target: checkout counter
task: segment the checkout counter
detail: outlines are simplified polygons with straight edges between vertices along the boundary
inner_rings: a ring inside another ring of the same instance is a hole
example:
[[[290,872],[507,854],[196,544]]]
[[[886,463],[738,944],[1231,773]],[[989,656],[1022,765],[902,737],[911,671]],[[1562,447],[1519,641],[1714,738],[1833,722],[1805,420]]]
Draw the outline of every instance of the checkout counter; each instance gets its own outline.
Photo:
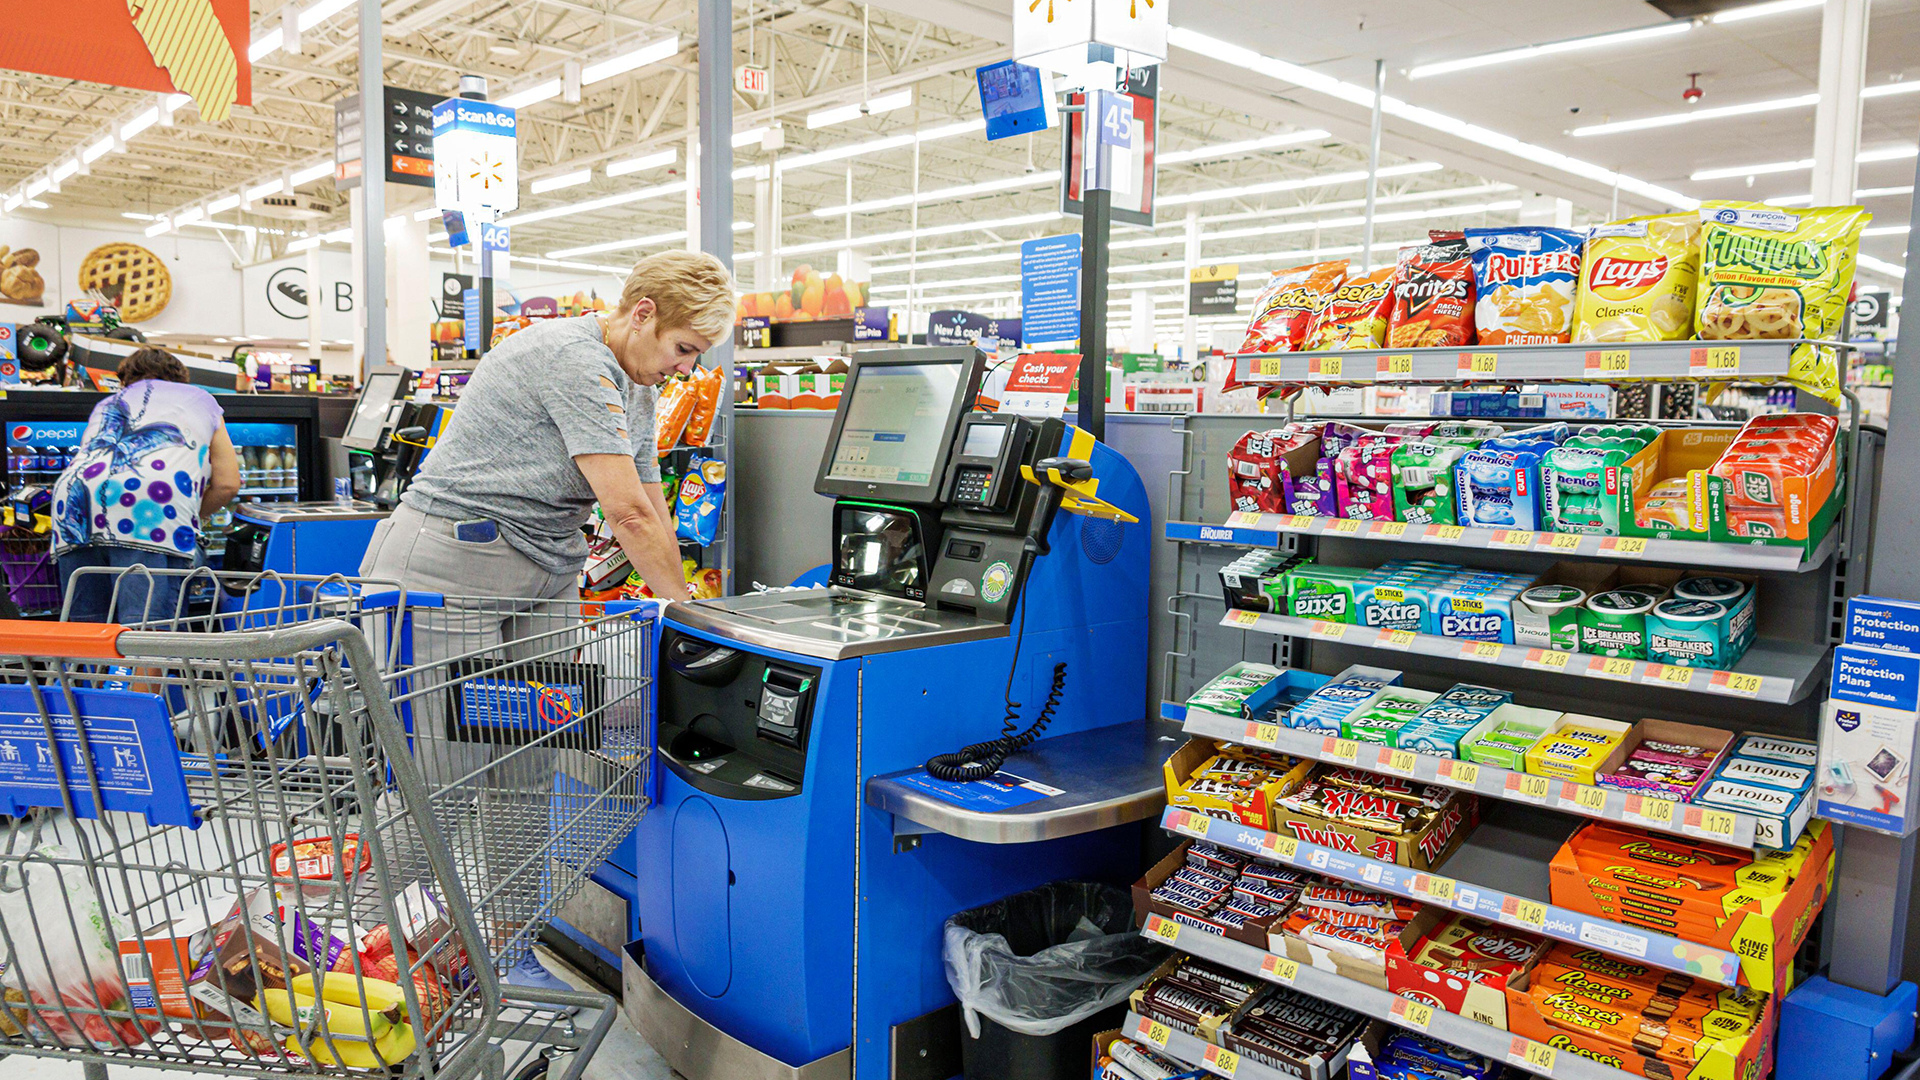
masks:
[[[1177,745],[1177,727],[1144,717],[1148,621],[1148,502],[1139,476],[1122,456],[1062,421],[973,411],[985,357],[969,346],[865,352],[853,363],[813,487],[834,501],[830,584],[671,606],[665,616],[659,656],[659,799],[635,830],[637,942],[629,948],[626,1007],[675,1070],[687,1077],[946,1077],[957,1073],[958,1014],[942,968],[942,926],[949,915],[1053,880],[1130,877],[1140,855],[1140,822],[1162,801],[1161,763]],[[943,754],[946,767],[987,779],[938,780],[927,763]]]

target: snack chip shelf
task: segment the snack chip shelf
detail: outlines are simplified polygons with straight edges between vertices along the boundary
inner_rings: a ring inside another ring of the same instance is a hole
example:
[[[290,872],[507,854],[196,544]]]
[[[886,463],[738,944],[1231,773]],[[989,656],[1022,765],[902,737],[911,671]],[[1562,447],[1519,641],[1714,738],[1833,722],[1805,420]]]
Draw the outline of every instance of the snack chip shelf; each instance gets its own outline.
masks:
[[[1755,639],[1734,672],[1693,668],[1522,645],[1475,641],[1400,630],[1382,629],[1234,609],[1226,612],[1219,625],[1347,645],[1654,687],[1785,704],[1801,701],[1818,686],[1828,652],[1827,645],[1763,638]]]
[[[1258,385],[1329,385],[1400,384],[1587,382],[1613,383],[1644,380],[1765,380],[1786,378],[1794,349],[1806,343],[1843,351],[1852,348],[1841,342],[1794,340],[1748,340],[1723,342],[1683,341],[1626,344],[1580,343],[1397,349],[1362,349],[1326,352],[1244,353],[1233,356],[1235,375],[1242,382]]]
[[[1682,540],[1608,536],[1333,518],[1305,515],[1264,514],[1235,511],[1221,524],[1181,521],[1167,521],[1164,536],[1171,541],[1269,548],[1279,548],[1285,535],[1434,545],[1438,547],[1536,553],[1549,556],[1611,559],[1768,572],[1800,572],[1823,566],[1838,545],[1837,530],[1831,530],[1808,558],[1800,548],[1787,545],[1735,544]]]
[[[1470,915],[1561,941],[1592,947],[1636,961],[1731,987],[1741,983],[1741,958],[1733,952],[1638,928],[1429,871],[1421,871],[1171,806],[1163,813],[1162,824],[1168,831],[1316,873],[1324,874],[1409,900]]]
[[[1235,1053],[1159,1022],[1129,1011],[1120,1029],[1121,1036],[1151,1047],[1177,1061],[1215,1075],[1241,1080],[1297,1080],[1292,1075]]]
[[[1184,952],[1299,991],[1508,1064],[1549,1080],[1637,1080],[1634,1074],[1502,1030],[1276,954],[1152,914],[1140,932],[1146,938],[1168,944]]]
[[[1254,723],[1165,703],[1162,716],[1171,719],[1183,713],[1186,733],[1414,780],[1504,800],[1740,848],[1771,847],[1756,841],[1757,819],[1754,815],[1644,796],[1615,788],[1582,784],[1460,760],[1441,758],[1269,723]],[[1799,836],[1784,836],[1779,847],[1790,848]]]

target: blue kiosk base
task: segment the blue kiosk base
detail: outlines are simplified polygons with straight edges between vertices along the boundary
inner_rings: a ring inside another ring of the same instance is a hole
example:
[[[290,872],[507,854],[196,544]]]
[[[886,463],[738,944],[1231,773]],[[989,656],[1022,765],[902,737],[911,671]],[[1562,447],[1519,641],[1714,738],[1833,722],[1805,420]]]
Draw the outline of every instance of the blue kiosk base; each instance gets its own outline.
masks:
[[[1775,1080],[1877,1080],[1894,1062],[1894,1056],[1910,1048],[1915,1037],[1916,984],[1902,981],[1885,997],[1839,985],[1817,975],[1791,992],[1782,1002],[1777,1044],[1782,1050],[1775,1063]]]

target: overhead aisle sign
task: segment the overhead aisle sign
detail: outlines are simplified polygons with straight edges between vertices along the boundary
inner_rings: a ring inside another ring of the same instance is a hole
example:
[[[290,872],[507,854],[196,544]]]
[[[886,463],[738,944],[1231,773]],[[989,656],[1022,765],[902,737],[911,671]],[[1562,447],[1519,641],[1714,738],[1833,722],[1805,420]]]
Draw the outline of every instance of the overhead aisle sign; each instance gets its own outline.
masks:
[[[1217,264],[1192,268],[1190,275],[1188,315],[1199,316],[1233,314],[1238,308],[1238,280],[1239,268],[1237,264]]]

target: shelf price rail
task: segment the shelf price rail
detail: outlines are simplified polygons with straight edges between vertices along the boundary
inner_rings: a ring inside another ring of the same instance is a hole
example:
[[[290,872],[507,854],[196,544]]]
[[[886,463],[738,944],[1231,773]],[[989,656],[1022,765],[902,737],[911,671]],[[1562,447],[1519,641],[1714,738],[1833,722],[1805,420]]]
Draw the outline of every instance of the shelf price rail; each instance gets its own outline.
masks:
[[[1498,1061],[1507,1062],[1548,1080],[1636,1080],[1635,1075],[1507,1032],[1257,948],[1155,915],[1148,918],[1140,934],[1195,956],[1346,1007],[1367,1016],[1425,1034]]]
[[[1130,1011],[1122,1024],[1121,1033],[1124,1037],[1148,1046],[1186,1065],[1201,1069],[1211,1074],[1239,1080],[1298,1080],[1291,1075],[1164,1024]]]
[[[1794,349],[1806,343],[1846,353],[1852,346],[1830,341],[1781,340],[1726,342],[1684,341],[1626,344],[1576,343],[1514,346],[1347,350],[1330,352],[1242,353],[1232,357],[1238,380],[1255,385],[1332,385],[1663,381],[1770,381],[1788,378]]]

